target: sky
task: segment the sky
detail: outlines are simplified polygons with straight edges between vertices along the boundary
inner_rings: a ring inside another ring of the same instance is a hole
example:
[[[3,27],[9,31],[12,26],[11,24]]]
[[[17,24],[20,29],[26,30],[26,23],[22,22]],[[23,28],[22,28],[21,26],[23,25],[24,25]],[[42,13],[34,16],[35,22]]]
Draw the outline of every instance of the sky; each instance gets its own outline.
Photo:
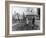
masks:
[[[14,6],[16,7],[12,6],[12,14],[19,13],[21,15],[22,15],[24,11],[25,15],[29,14],[29,15],[33,14],[37,15],[37,8],[28,7],[24,7]],[[32,13],[31,11],[32,9]]]

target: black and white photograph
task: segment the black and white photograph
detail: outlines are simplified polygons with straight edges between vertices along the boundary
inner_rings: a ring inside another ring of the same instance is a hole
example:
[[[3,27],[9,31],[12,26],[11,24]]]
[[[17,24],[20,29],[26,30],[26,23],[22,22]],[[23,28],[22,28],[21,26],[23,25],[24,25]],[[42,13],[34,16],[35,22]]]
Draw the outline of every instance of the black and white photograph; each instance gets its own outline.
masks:
[[[9,34],[33,34],[33,33],[37,34],[38,32],[38,34],[43,33],[43,6],[42,5],[38,5],[26,4],[21,4],[15,3],[17,4],[9,4]]]
[[[12,31],[18,31],[31,30],[40,30],[40,8],[32,7],[25,7],[15,6],[13,7],[12,18]]]
[[[41,9],[42,6],[33,5],[35,6],[31,5],[21,5],[17,4],[19,5],[15,4],[16,5],[12,4],[11,3],[10,11],[11,15],[11,19],[10,17],[11,21],[11,25],[12,23],[11,27],[12,31],[31,31],[36,30],[40,30],[41,26],[40,24],[42,19],[39,18],[41,18],[41,14],[42,8]]]

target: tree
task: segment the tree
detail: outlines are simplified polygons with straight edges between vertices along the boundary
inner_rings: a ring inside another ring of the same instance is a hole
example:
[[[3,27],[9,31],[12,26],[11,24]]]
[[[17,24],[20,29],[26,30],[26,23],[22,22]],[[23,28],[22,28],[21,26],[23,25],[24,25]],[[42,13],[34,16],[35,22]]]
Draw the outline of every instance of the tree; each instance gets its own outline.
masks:
[[[23,13],[23,19],[25,22],[26,18],[24,12]]]
[[[18,18],[18,21],[20,21],[19,16],[20,16],[19,13],[16,14]]]
[[[38,10],[38,15],[40,20],[40,8],[36,9]]]

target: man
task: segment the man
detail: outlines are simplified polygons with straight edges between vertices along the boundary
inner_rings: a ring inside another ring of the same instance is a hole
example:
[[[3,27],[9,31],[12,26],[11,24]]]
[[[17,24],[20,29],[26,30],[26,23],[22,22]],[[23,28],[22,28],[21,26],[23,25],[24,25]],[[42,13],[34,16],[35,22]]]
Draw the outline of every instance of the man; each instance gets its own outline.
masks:
[[[33,15],[32,23],[34,26],[35,22],[35,17]]]
[[[33,24],[32,31],[34,29],[35,25],[35,17],[33,15],[32,24]]]
[[[27,17],[26,20],[26,24],[29,24],[29,21]]]

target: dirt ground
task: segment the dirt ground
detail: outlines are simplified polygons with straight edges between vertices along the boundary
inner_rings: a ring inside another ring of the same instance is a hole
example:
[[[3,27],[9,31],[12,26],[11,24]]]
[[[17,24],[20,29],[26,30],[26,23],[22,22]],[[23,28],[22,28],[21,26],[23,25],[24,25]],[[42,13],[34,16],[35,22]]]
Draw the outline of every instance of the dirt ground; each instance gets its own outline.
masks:
[[[40,20],[35,20],[35,24],[33,24],[32,25],[31,20],[29,24],[23,23],[17,23],[13,24],[12,29],[12,31],[18,31],[29,30],[40,30]]]

